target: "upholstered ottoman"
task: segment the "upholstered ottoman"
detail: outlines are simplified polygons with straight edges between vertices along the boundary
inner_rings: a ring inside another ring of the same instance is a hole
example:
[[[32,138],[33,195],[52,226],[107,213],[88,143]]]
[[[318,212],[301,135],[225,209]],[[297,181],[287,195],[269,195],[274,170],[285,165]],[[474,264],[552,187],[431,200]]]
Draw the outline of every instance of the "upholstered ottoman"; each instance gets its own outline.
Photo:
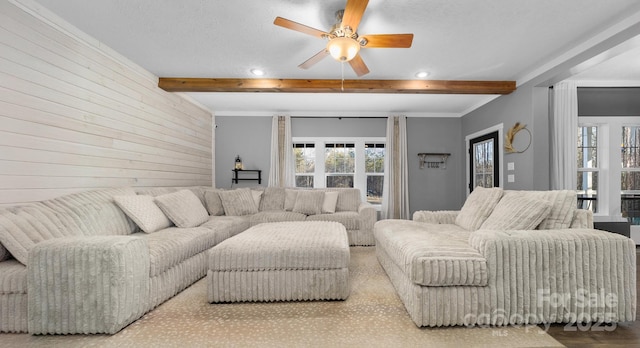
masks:
[[[338,222],[321,222],[289,222],[267,223],[256,225],[241,233],[218,244],[209,251],[207,281],[209,302],[276,301],[317,300],[337,300],[346,299],[349,294],[348,268],[350,257],[348,238],[345,227]]]

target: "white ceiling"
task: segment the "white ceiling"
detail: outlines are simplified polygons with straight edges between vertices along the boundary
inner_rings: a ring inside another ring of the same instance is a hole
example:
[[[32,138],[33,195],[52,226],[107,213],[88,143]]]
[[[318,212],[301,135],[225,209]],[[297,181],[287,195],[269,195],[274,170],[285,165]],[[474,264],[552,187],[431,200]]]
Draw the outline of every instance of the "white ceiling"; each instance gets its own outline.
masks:
[[[341,79],[341,64],[328,58],[306,71],[296,67],[325,46],[323,40],[272,25],[276,15],[322,30],[328,30],[333,23],[335,11],[344,8],[345,0],[273,0],[269,1],[251,0],[236,1],[206,0],[36,0],[45,7],[83,31],[159,77],[256,78],[248,72],[252,67],[266,70],[265,78]],[[617,24],[640,18],[640,1],[636,0],[454,0],[370,0],[358,30],[359,34],[415,33],[411,49],[365,49],[360,52],[371,72],[363,79],[414,79],[416,71],[429,71],[428,80],[515,80],[519,85],[536,76],[542,67],[577,48],[586,49],[585,44],[597,45]],[[269,115],[284,113],[292,115],[381,116],[400,114],[411,116],[461,116],[494,98],[486,95],[344,94],[227,93],[187,93],[219,115]],[[640,81],[640,50],[630,47],[635,53],[627,55],[617,51],[609,69],[603,63],[609,56],[580,70],[580,79]],[[357,78],[347,64],[344,70],[344,79]]]

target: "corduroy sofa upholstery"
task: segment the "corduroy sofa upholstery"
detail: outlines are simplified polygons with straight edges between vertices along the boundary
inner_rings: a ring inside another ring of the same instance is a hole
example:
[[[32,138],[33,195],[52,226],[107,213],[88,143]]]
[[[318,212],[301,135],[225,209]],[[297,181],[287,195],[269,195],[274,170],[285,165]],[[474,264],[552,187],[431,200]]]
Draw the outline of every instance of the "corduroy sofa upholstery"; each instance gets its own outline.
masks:
[[[207,251],[222,241],[244,231],[253,225],[271,220],[285,221],[290,212],[276,210],[271,217],[268,213],[237,216],[225,215],[206,216],[205,222],[192,227],[169,226],[150,233],[144,233],[114,201],[114,197],[135,195],[158,196],[180,192],[181,188],[162,188],[145,189],[119,188],[86,191],[31,204],[0,209],[0,307],[0,332],[28,332],[34,334],[72,334],[115,333],[207,274]],[[359,190],[347,189],[339,192],[344,206],[353,205],[356,211],[343,211],[344,215],[350,213],[357,222],[346,221],[356,228],[356,236],[367,228],[372,240],[372,227],[375,222],[375,208],[359,202]],[[208,187],[189,187],[191,191],[207,209],[205,194],[216,189]],[[362,222],[365,217],[374,219]]]
[[[417,326],[491,325],[495,326],[546,323],[601,322],[633,321],[636,317],[636,250],[634,241],[621,235],[593,229],[591,211],[576,209],[575,191],[506,191],[496,188],[475,190],[460,211],[416,211],[412,220],[383,220],[376,223],[374,230],[377,257],[394,285],[410,316]],[[535,226],[522,229],[524,225]]]

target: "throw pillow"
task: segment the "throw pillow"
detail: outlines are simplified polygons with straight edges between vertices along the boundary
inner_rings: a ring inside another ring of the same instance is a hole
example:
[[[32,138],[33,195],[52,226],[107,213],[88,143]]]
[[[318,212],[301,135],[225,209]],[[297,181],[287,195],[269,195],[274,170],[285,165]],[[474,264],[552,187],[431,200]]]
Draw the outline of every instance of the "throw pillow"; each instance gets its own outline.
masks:
[[[322,207],[322,213],[335,213],[336,211],[336,207],[339,194],[339,192],[335,191],[329,191],[324,193],[324,199]]]
[[[219,216],[224,215],[224,210],[219,194],[219,190],[211,189],[206,190],[204,195],[207,209],[211,216]]]
[[[299,190],[289,189],[285,189],[285,198],[284,209],[287,211],[292,211],[294,207],[297,196]]]
[[[259,207],[263,195],[263,191],[251,190],[252,197],[254,201],[256,207]]]
[[[258,210],[256,204],[250,189],[248,187],[239,189],[224,191],[220,191],[219,194],[226,215],[231,216],[241,216],[253,214],[257,214]]]
[[[307,215],[314,215],[322,213],[322,208],[324,201],[325,194],[323,191],[315,190],[300,190],[297,194],[296,200],[293,208],[293,212],[299,213]]]
[[[503,189],[497,187],[491,188],[476,187],[473,191],[467,198],[462,208],[458,214],[455,221],[456,225],[470,231],[476,231],[489,216],[498,202],[502,197],[503,193]]]
[[[267,187],[264,191],[259,208],[260,211],[282,211],[285,207],[285,203],[286,193],[284,188],[276,187]]]
[[[549,214],[541,223],[538,227],[538,229],[565,229],[570,227],[573,220],[576,208],[577,195],[575,190],[553,190],[551,191],[532,191],[527,193],[533,197],[549,201],[551,204],[551,209]]]
[[[490,215],[481,226],[480,229],[503,230],[533,230],[549,215],[551,208],[551,203],[545,200],[509,193],[504,195],[495,207]]]
[[[114,196],[114,200],[119,207],[123,210],[126,215],[130,218],[146,233],[152,233],[165,228],[170,227],[172,223],[158,206],[154,203],[154,197],[146,195],[127,195],[123,196]]]
[[[192,191],[185,189],[176,192],[158,196],[155,198],[155,202],[170,220],[177,226],[183,228],[187,228],[199,226],[208,220],[209,216],[207,211],[200,200]]]

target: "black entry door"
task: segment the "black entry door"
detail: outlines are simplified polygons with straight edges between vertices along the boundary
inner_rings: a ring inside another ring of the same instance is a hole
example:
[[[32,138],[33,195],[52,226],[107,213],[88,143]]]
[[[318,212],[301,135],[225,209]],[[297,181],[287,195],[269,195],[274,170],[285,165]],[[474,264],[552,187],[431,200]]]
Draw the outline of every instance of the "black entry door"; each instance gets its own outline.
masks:
[[[495,187],[499,185],[499,151],[498,130],[470,140],[469,142],[470,164],[469,162],[470,173],[469,192],[472,192],[474,188],[479,186],[484,187]]]

